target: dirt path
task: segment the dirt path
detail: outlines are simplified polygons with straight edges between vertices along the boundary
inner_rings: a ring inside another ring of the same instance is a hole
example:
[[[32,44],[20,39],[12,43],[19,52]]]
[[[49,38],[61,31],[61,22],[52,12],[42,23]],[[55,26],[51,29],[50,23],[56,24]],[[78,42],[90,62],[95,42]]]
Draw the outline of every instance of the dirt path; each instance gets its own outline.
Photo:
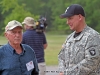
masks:
[[[59,75],[58,68],[58,66],[47,66],[46,69],[46,75]]]

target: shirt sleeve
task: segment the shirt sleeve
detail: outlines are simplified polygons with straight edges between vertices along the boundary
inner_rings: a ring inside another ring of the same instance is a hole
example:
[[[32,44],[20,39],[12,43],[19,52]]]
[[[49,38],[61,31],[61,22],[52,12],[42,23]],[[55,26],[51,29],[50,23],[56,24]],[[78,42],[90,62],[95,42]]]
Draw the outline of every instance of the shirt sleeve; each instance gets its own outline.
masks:
[[[3,53],[2,52],[4,51],[3,48],[0,48],[0,75],[2,75],[3,71],[2,69],[3,67],[1,62],[3,58]]]
[[[98,37],[91,37],[87,39],[89,40],[88,41],[85,48],[85,58],[80,62],[76,65],[71,68],[66,69],[67,74],[65,75],[87,75],[94,72],[95,73],[94,71],[97,70],[100,62],[100,38]]]
[[[64,73],[66,65],[64,62],[65,62],[65,53],[64,55],[65,51],[64,53],[64,48],[62,48],[58,55],[58,59],[59,63],[58,61],[59,72],[63,72]]]
[[[33,50],[34,54],[34,70],[33,70],[31,75],[39,75],[38,63],[37,62],[36,56],[34,51]]]
[[[43,32],[43,44],[46,44],[47,42],[45,34]]]
[[[65,55],[65,51],[66,45],[65,47],[66,42],[69,37],[70,36],[68,36],[62,46],[62,48],[58,55],[58,70],[59,72],[63,72],[63,74],[66,70]]]

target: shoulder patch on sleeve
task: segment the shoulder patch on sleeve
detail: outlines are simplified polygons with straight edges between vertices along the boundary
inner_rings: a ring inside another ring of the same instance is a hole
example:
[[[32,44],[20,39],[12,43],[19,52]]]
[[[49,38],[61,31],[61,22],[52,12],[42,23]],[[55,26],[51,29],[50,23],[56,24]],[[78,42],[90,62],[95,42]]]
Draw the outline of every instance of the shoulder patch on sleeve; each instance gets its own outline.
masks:
[[[92,56],[96,55],[96,52],[94,48],[90,49],[89,51]]]
[[[100,55],[98,47],[92,47],[86,50],[86,58],[90,58],[88,59],[92,58],[95,58],[100,57]]]

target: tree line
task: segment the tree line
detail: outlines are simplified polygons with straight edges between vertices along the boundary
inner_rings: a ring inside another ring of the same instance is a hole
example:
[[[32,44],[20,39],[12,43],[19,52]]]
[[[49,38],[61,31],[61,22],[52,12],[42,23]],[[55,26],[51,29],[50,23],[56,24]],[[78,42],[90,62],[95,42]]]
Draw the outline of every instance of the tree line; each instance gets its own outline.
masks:
[[[62,19],[58,16],[60,16],[60,14],[64,13],[67,7],[72,4],[81,4],[83,7],[85,11],[86,15],[86,21],[89,26],[93,28],[99,32],[100,32],[100,20],[99,22],[100,18],[100,14],[99,16],[100,12],[100,5],[99,0],[81,0],[83,1],[79,0],[0,0],[0,29],[1,27],[0,32],[0,34],[3,34],[4,30],[4,28],[9,21],[14,19],[20,21],[18,22],[22,22],[23,20],[26,16],[30,16],[34,18],[37,21],[38,20],[40,15],[45,16],[47,19],[48,26],[46,30],[49,33],[60,33],[60,34],[62,33],[67,34],[71,32],[69,28],[66,24],[66,19]]]

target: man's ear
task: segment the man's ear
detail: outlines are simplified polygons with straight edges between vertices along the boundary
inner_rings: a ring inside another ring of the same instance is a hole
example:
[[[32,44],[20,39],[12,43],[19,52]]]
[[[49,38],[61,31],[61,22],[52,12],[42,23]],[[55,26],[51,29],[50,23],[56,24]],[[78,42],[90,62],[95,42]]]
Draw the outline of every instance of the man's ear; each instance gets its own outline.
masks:
[[[5,31],[4,35],[7,39],[8,34],[7,36],[7,31],[6,33]]]
[[[4,35],[6,38],[7,35],[5,31]]]
[[[79,20],[82,20],[82,16],[83,15],[79,14]]]

